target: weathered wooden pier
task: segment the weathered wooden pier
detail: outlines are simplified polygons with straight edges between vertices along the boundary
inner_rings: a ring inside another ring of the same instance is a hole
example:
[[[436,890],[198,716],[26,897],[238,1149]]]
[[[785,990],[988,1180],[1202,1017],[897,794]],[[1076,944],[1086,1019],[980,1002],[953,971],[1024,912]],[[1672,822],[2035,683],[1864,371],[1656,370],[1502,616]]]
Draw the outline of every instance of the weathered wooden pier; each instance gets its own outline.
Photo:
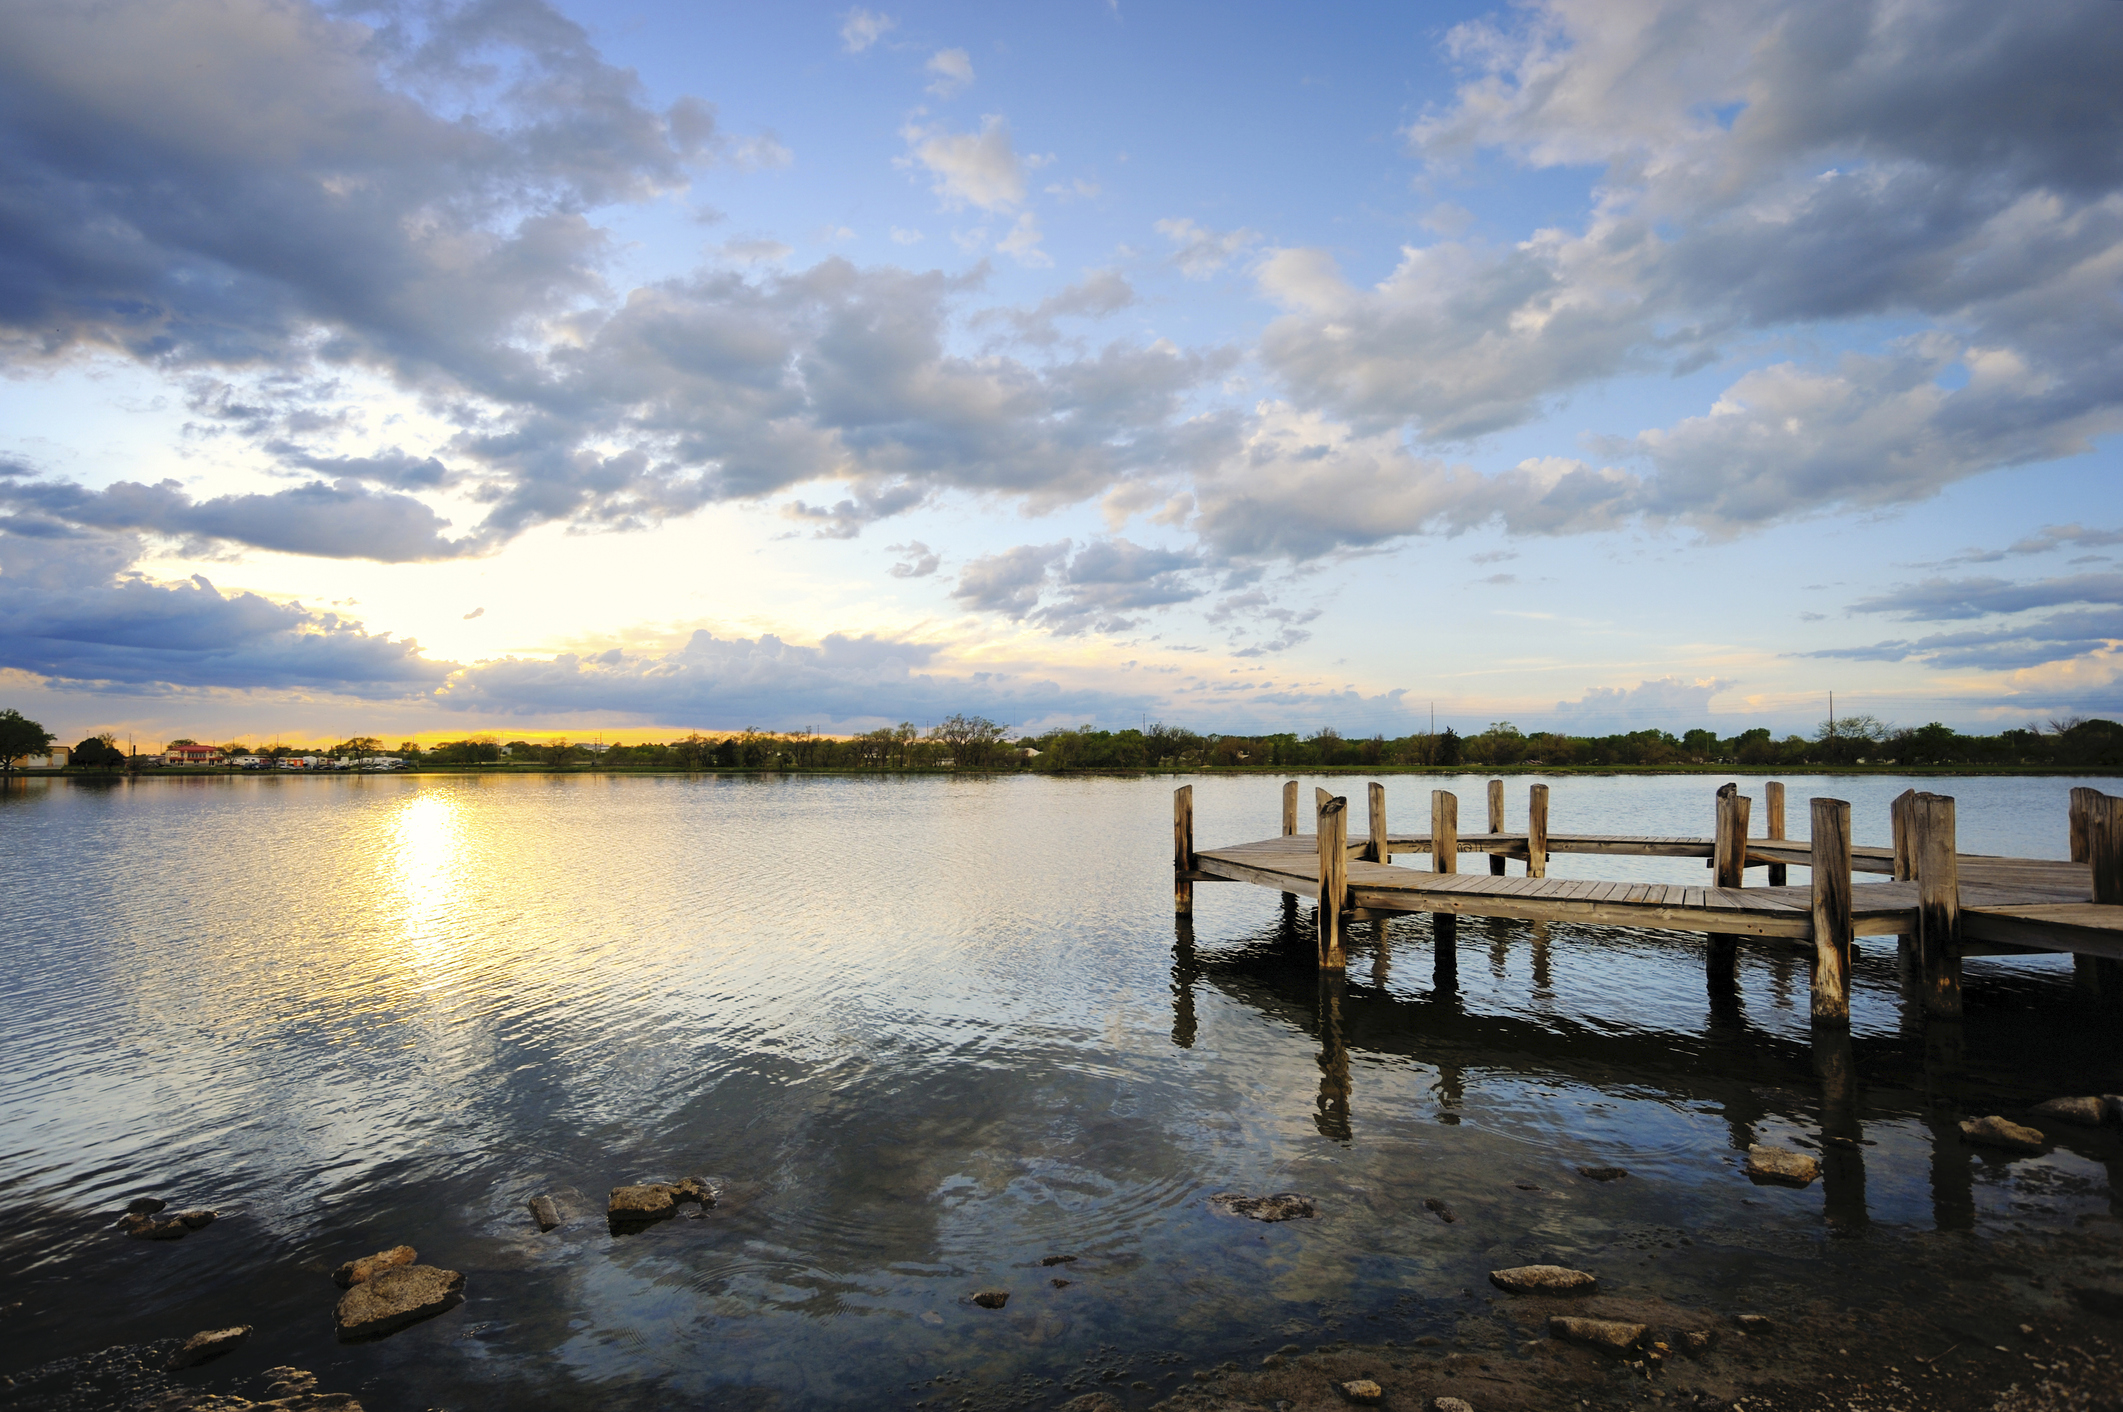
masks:
[[[1174,802],[1175,911],[1191,916],[1195,883],[1242,881],[1315,901],[1319,965],[1331,973],[1345,969],[1347,923],[1407,913],[1432,913],[1442,946],[1461,915],[1707,933],[1711,979],[1730,974],[1743,941],[1808,948],[1812,964],[1812,1014],[1815,1024],[1848,1025],[1851,952],[1857,938],[1896,936],[1927,1013],[1946,1019],[1962,1014],[1961,959],[1968,955],[2071,953],[2080,987],[2105,1001],[2123,1001],[2123,798],[2074,788],[2065,811],[2072,862],[1958,853],[1953,797],[1911,790],[1892,801],[1890,849],[1852,845],[1850,804],[1829,797],[1809,800],[1809,838],[1787,839],[1783,785],[1766,784],[1761,834],[1752,832],[1752,800],[1729,783],[1715,792],[1715,832],[1706,838],[1551,833],[1548,824],[1549,787],[1532,784],[1524,828],[1506,829],[1504,781],[1488,782],[1486,830],[1461,833],[1455,795],[1433,789],[1426,833],[1390,832],[1383,784],[1369,783],[1367,831],[1352,837],[1346,798],[1315,790],[1313,833],[1299,833],[1299,786],[1293,779],[1283,787],[1281,833],[1258,841],[1198,849],[1194,841],[1192,785],[1177,789]],[[1708,887],[1547,878],[1547,859],[1558,854],[1703,858],[1714,875]],[[1488,855],[1487,872],[1459,872],[1461,854]],[[1428,854],[1428,870],[1392,864],[1394,854]],[[1791,864],[1810,868],[1809,886],[1784,885]],[[1746,886],[1748,869],[1766,868],[1766,886]],[[1506,876],[1507,859],[1523,863],[1523,876]],[[1857,873],[1890,879],[1857,883]]]

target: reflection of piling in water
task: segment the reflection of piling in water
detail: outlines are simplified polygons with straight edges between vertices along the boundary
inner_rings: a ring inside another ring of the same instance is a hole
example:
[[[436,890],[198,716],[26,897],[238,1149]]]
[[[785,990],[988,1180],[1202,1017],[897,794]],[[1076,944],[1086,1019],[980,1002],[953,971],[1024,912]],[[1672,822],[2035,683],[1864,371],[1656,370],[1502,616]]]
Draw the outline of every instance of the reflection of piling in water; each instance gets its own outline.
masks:
[[[1821,1086],[1820,1130],[1823,1141],[1821,1160],[1827,1221],[1840,1233],[1854,1233],[1868,1224],[1861,1122],[1859,1118],[1856,1063],[1848,1027],[1826,1025],[1813,1028],[1812,1037],[1813,1064]]]
[[[1457,917],[1451,914],[1434,914],[1431,919],[1434,956],[1433,984],[1437,995],[1456,998],[1458,991],[1457,954]]]
[[[1373,921],[1373,945],[1371,978],[1374,985],[1383,988],[1388,982],[1390,971],[1390,922],[1388,918],[1381,917]]]
[[[1181,917],[1175,919],[1174,957],[1172,983],[1173,1007],[1172,1041],[1177,1047],[1192,1048],[1197,1034],[1197,1021],[1193,988],[1202,971],[1195,953],[1192,919]]]
[[[1927,1017],[1923,1024],[1923,1069],[1922,1092],[1932,1151],[1930,1180],[1935,1227],[1940,1230],[1966,1230],[1974,1227],[1973,1156],[1961,1141],[1958,1124],[1960,1109],[1955,1099],[1965,1062],[1965,1040],[1962,1020]]]
[[[1319,1023],[1322,1046],[1318,1059],[1321,1075],[1315,1123],[1322,1135],[1336,1141],[1349,1141],[1353,1136],[1351,1117],[1352,1086],[1347,1048],[1343,1028],[1343,1004],[1346,997],[1346,980],[1340,973],[1326,972],[1319,977]]]
[[[1491,976],[1498,981],[1506,978],[1510,934],[1513,924],[1507,919],[1492,917],[1485,919],[1489,940],[1488,956]]]
[[[1542,922],[1530,923],[1531,975],[1534,999],[1544,1002],[1553,1001],[1553,992],[1550,969],[1550,947],[1549,924]]]

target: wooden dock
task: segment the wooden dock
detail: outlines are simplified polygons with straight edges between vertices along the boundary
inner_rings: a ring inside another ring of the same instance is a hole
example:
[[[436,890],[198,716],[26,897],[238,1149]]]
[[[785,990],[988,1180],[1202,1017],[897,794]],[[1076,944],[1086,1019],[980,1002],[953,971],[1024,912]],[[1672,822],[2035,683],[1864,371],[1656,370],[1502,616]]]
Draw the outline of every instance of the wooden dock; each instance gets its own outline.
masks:
[[[1813,959],[1812,1012],[1816,1024],[1848,1024],[1850,951],[1858,937],[1897,936],[1929,1013],[1947,1018],[1961,1014],[1961,958],[1973,954],[2073,953],[2080,987],[2107,1001],[2123,1000],[2123,798],[2073,788],[2065,812],[2073,862],[1958,853],[1953,798],[1908,790],[1891,805],[1892,848],[1854,847],[1847,801],[1809,800],[1809,838],[1786,838],[1782,784],[1766,785],[1761,834],[1751,831],[1752,800],[1729,784],[1716,791],[1714,835],[1704,838],[1550,833],[1547,785],[1532,785],[1524,829],[1506,829],[1503,781],[1488,784],[1486,830],[1461,833],[1455,795],[1432,790],[1427,833],[1389,831],[1384,786],[1369,784],[1365,834],[1351,836],[1346,798],[1315,791],[1312,834],[1298,832],[1298,784],[1284,785],[1281,833],[1261,840],[1200,849],[1194,846],[1191,785],[1174,793],[1175,910],[1190,916],[1196,882],[1242,882],[1314,900],[1319,967],[1345,969],[1348,922],[1423,912],[1438,918],[1441,945],[1458,915],[1707,933],[1712,977],[1733,967],[1737,943],[1750,938],[1805,946]],[[1713,876],[1700,886],[1547,878],[1547,860],[1557,854],[1703,858]],[[1792,865],[1810,868],[1808,886],[1783,885]],[[1465,854],[1486,855],[1486,871],[1459,872]],[[1395,855],[1427,855],[1428,869],[1396,865]],[[1766,868],[1767,886],[1746,886],[1747,871]],[[1507,859],[1522,863],[1522,876],[1506,876]],[[1889,879],[1857,883],[1858,874]]]

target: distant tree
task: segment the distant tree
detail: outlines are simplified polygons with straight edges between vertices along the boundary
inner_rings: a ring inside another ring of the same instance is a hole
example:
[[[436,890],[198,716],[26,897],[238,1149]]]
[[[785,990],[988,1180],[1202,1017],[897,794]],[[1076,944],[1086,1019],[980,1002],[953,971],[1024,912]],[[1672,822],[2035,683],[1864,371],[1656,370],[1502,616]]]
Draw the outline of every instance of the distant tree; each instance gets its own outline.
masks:
[[[930,738],[948,749],[957,766],[978,768],[986,764],[999,746],[1007,737],[1007,728],[983,717],[955,714],[931,729]]]
[[[55,737],[40,724],[27,718],[14,708],[0,709],[0,779],[12,774],[15,758],[45,751],[52,743]]]
[[[180,747],[198,745],[197,741],[190,738],[177,738],[166,743],[165,749],[172,749]]]
[[[82,768],[99,769],[113,769],[125,764],[125,755],[105,736],[93,736],[83,740],[71,751],[71,764]]]
[[[1456,766],[1461,763],[1463,740],[1450,726],[1438,734],[1435,745],[1435,763],[1442,766]]]

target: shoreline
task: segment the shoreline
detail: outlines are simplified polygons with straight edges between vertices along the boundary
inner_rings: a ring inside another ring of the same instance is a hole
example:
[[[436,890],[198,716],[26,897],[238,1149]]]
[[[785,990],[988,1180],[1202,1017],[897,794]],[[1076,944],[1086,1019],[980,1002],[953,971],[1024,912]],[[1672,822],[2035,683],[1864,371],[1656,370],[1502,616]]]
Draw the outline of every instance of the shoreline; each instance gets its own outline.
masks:
[[[618,776],[763,776],[885,778],[904,776],[1002,778],[1023,776],[1057,778],[1375,777],[1394,776],[1473,777],[1859,777],[1957,778],[1998,777],[2059,778],[2123,778],[2123,766],[1977,765],[1902,766],[1896,765],[1795,766],[1725,764],[1671,766],[1556,766],[1520,765],[1424,766],[1188,766],[1062,769],[914,767],[888,769],[751,767],[734,766],[693,769],[647,765],[418,765],[386,770],[257,770],[218,767],[162,766],[136,771],[75,769],[16,769],[9,778],[123,781],[153,778],[459,776],[611,775]]]

